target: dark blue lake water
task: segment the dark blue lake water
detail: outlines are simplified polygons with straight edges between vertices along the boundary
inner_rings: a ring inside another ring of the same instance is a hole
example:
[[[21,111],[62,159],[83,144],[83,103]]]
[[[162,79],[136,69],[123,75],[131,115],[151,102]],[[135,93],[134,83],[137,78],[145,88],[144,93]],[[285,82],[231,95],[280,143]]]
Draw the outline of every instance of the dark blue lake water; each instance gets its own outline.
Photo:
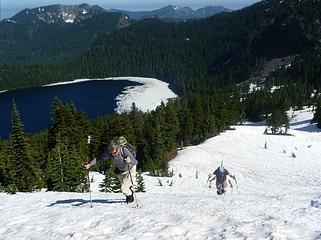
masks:
[[[92,118],[105,115],[109,113],[113,113],[116,107],[115,97],[121,93],[126,86],[136,86],[142,84],[128,81],[100,81],[98,80],[73,84],[61,85],[49,87],[36,87],[5,92],[0,94],[0,137],[3,139],[9,136],[11,129],[11,120],[12,100],[14,99],[27,132],[35,133],[48,128],[50,121],[50,114],[52,110],[52,101],[55,96],[59,97],[64,103],[74,103],[78,111],[84,111],[89,118]]]

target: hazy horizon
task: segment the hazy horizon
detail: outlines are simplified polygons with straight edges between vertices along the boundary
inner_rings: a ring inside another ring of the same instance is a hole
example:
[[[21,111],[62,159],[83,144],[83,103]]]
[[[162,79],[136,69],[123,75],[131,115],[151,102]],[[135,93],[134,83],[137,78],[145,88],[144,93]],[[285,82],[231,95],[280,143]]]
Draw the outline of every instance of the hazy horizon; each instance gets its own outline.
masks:
[[[193,9],[201,8],[207,6],[215,6],[219,5],[233,10],[242,8],[250,5],[259,1],[255,0],[219,0],[215,1],[203,0],[167,0],[163,1],[155,0],[141,0],[133,2],[129,0],[111,0],[107,2],[102,0],[89,0],[85,1],[65,0],[26,0],[22,2],[19,0],[0,0],[0,19],[9,18],[13,16],[17,13],[26,8],[34,8],[38,7],[56,4],[73,5],[77,5],[83,3],[87,3],[91,5],[98,5],[108,10],[113,8],[117,9],[133,11],[145,11],[157,9],[170,5],[176,5],[182,7],[189,7]]]

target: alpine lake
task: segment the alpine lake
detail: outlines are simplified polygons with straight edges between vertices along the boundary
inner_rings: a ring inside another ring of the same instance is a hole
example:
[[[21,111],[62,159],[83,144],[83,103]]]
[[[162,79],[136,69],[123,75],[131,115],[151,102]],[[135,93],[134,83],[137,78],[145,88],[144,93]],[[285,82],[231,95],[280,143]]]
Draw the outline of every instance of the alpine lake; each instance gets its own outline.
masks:
[[[0,107],[1,111],[0,124],[0,138],[3,139],[8,138],[11,131],[11,116],[13,100],[14,100],[20,113],[21,118],[26,132],[35,133],[44,130],[48,128],[51,120],[52,104],[54,97],[58,97],[62,102],[70,104],[73,103],[78,111],[83,111],[90,118],[94,118],[112,113],[114,113],[117,106],[115,98],[120,94],[121,94],[125,87],[132,86],[142,85],[142,84],[130,81],[113,81],[94,80],[90,81],[70,84],[42,87],[35,87],[8,91],[0,93]]]

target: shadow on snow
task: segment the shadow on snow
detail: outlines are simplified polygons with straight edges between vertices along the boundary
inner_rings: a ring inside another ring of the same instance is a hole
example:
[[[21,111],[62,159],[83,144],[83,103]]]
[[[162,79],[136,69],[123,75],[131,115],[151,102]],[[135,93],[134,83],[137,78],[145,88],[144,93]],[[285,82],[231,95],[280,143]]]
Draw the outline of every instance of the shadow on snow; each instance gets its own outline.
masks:
[[[65,200],[58,200],[55,202],[48,205],[48,207],[50,207],[56,205],[64,205],[79,206],[87,204],[90,204],[90,200],[78,199],[67,199]],[[91,201],[93,202],[92,203],[108,204],[125,203],[125,200],[123,199],[95,199]]]
[[[292,122],[288,125],[290,125],[290,129],[299,131],[310,132],[321,132],[321,129],[317,128],[316,124],[311,124],[311,120],[303,120],[301,121]],[[246,126],[266,126],[266,121],[253,122],[247,121],[249,122],[246,122],[239,126],[245,125]],[[302,125],[301,127],[299,126]]]
[[[293,130],[309,132],[321,132],[321,129],[318,129],[316,125],[317,124],[311,124],[311,120],[302,120],[304,121],[299,121],[290,123],[290,127],[294,129]],[[294,128],[293,127],[297,126],[301,125],[302,125],[302,127]]]

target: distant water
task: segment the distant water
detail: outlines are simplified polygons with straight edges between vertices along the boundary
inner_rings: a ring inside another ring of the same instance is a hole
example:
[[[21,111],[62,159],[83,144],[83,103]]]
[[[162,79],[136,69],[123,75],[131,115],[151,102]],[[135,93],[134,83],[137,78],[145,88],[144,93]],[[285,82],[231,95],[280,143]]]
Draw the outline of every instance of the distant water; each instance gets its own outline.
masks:
[[[115,97],[119,95],[126,86],[136,86],[141,84],[129,81],[92,81],[48,87],[36,87],[5,92],[0,94],[0,136],[2,139],[8,137],[11,131],[11,119],[12,101],[14,98],[26,130],[28,132],[35,133],[48,128],[50,121],[52,109],[52,101],[55,96],[59,97],[64,103],[69,103],[73,102],[78,111],[84,111],[89,118],[92,118],[105,115],[114,112],[116,105]]]

